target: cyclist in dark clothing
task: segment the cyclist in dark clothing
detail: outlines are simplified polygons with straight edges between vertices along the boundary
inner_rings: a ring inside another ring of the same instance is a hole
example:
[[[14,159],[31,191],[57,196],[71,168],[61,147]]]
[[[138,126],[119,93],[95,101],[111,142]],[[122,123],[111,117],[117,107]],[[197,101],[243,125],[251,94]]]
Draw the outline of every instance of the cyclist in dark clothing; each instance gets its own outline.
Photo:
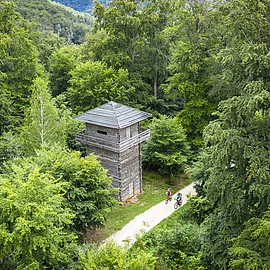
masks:
[[[182,202],[182,194],[179,192],[178,191],[176,198],[176,200],[180,202],[181,200]]]

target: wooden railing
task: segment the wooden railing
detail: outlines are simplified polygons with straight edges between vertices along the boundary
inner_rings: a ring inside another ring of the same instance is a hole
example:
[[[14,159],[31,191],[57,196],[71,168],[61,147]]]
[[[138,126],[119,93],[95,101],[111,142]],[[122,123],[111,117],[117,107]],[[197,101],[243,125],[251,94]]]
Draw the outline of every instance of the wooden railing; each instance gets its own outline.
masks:
[[[83,131],[76,134],[76,140],[81,143],[84,144],[95,147],[104,149],[115,152],[122,152],[150,138],[150,130],[148,129],[140,129],[140,133],[126,140],[119,143],[118,143],[100,138],[88,135]]]

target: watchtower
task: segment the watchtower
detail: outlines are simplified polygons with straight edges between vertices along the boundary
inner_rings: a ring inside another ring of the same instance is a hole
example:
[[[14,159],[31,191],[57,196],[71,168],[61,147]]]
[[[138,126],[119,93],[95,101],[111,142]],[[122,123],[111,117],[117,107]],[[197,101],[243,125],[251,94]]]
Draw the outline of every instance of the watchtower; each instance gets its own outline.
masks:
[[[149,129],[142,129],[139,122],[153,115],[112,101],[84,113],[74,118],[85,123],[86,125],[85,131],[76,134],[76,140],[86,146],[87,154],[93,153],[97,156],[103,167],[108,170],[108,174],[113,177],[113,187],[119,188],[118,200],[123,201],[141,192],[142,192],[142,175],[141,152],[141,143],[150,137],[150,133]]]

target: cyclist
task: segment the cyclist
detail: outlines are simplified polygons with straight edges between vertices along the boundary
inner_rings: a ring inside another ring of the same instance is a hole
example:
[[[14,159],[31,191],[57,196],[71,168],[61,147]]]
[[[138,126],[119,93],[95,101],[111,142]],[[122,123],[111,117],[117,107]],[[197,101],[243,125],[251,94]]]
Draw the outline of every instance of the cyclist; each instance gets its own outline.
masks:
[[[167,199],[170,200],[171,200],[172,196],[172,193],[170,188],[168,188],[166,195],[167,193]]]
[[[181,202],[182,200],[182,194],[179,192],[178,191],[176,198],[174,198],[178,201],[176,202]]]

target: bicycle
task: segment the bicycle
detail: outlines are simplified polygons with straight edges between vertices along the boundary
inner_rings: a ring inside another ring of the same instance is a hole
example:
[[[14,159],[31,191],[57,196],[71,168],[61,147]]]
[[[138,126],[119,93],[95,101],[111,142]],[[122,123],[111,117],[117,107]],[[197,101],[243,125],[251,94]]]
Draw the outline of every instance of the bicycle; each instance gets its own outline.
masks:
[[[182,199],[178,200],[180,199],[177,200],[176,198],[174,199],[178,201],[176,201],[174,205],[174,209],[178,209],[178,206],[179,208],[182,204]]]

